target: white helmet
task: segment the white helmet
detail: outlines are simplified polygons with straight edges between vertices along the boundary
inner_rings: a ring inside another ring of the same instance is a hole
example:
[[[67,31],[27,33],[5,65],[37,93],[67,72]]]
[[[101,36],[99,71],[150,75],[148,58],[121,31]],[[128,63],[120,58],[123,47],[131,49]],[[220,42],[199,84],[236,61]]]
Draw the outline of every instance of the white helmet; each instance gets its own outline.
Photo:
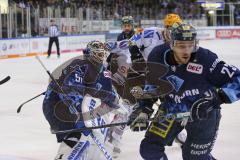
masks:
[[[94,61],[94,63],[101,64],[103,63],[106,58],[107,54],[104,43],[103,43],[99,41],[94,40],[94,41],[89,42],[87,45],[86,49],[84,51],[84,55],[88,58],[90,62]]]

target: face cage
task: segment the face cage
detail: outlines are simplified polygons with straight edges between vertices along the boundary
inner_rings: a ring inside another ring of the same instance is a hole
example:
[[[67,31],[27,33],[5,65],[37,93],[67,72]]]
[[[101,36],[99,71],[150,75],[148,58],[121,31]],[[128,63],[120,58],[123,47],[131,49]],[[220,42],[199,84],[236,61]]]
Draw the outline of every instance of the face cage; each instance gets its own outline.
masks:
[[[97,50],[92,52],[90,58],[91,56],[91,59],[100,64],[104,62],[106,58],[106,53],[107,55],[106,51],[102,50]]]

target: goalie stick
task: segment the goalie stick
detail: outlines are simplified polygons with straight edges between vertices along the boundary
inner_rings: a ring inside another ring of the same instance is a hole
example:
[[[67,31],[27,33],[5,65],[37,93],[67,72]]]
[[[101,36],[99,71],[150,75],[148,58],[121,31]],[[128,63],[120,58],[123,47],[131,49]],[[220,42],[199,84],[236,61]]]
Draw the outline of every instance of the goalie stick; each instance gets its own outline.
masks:
[[[8,76],[6,77],[2,80],[0,81],[0,85],[1,85],[10,80],[10,78],[12,77]]]
[[[36,58],[47,73],[53,82],[55,83],[62,93],[65,99],[69,99],[61,87],[58,83],[54,78],[50,72],[48,69],[47,71],[47,69],[43,63],[37,55]],[[71,105],[67,100],[66,102],[70,110],[74,113],[76,113],[77,117],[78,117],[77,120],[77,121],[81,118],[79,113],[75,107]]]
[[[112,156],[110,155],[105,147],[96,136],[92,133],[90,133],[90,135],[93,140],[98,147],[104,155],[107,160],[113,160]]]

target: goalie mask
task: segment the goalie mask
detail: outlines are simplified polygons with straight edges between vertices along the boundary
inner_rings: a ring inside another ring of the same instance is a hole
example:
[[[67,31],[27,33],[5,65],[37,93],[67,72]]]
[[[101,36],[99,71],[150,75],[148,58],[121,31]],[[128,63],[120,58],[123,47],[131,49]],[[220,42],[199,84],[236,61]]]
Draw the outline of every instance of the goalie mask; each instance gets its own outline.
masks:
[[[86,58],[92,63],[96,65],[104,64],[102,63],[106,60],[107,52],[105,48],[105,47],[104,43],[103,43],[99,41],[92,41],[88,43],[86,49],[83,51]]]

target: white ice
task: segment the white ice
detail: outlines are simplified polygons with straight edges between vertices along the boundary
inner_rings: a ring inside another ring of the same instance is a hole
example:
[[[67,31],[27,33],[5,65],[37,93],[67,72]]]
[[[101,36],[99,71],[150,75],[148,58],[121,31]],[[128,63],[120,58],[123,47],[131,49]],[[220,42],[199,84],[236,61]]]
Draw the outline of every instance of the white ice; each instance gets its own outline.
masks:
[[[19,105],[26,100],[46,90],[48,80],[48,76],[34,57],[27,57],[29,58],[24,58],[0,60],[0,79],[3,79],[5,76],[10,75],[12,80],[0,86],[0,160],[53,160],[58,148],[58,144],[56,142],[55,136],[50,133],[48,124],[43,115],[42,110],[42,104],[43,96],[25,105],[20,114],[16,114],[16,110]],[[240,102],[222,106],[222,118],[220,126],[219,133],[212,155],[221,160],[231,159],[232,160],[240,160],[240,138],[238,137],[240,134]],[[226,62],[234,65],[240,68],[240,40],[209,40],[207,41],[201,41],[199,45],[208,48],[218,54],[220,58],[224,59]],[[132,132],[128,129],[125,133],[123,139],[122,153],[117,160],[140,160],[141,158],[139,154],[139,145],[144,135],[144,132],[137,133]],[[78,53],[62,55],[60,59],[56,59],[56,55],[54,55],[49,59],[43,56],[40,57],[51,72],[53,70],[59,65],[70,58],[78,55]],[[166,151],[169,158],[169,160],[181,160],[181,151],[178,146],[174,145],[174,147],[167,147]]]

